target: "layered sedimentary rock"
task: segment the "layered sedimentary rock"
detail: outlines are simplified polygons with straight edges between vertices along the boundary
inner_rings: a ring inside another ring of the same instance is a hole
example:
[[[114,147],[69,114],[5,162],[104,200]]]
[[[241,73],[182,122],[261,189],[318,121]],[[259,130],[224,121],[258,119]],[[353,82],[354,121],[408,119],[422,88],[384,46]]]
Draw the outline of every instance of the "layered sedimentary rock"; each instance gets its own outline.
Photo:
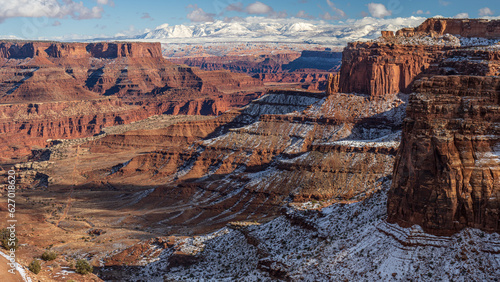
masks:
[[[98,134],[102,127],[132,122],[161,113],[217,115],[233,107],[243,106],[262,93],[262,82],[243,74],[234,74],[227,71],[208,72],[196,68],[174,65],[162,57],[160,43],[73,43],[6,41],[0,43],[0,60],[2,67],[0,74],[0,125],[2,133],[4,156],[22,156],[29,152],[32,146],[45,146],[45,139],[76,138]]]
[[[394,170],[393,184],[388,196],[388,222],[396,222],[405,227],[417,224],[423,227],[427,232],[446,235],[456,232],[466,227],[472,227],[495,232],[500,232],[500,160],[498,154],[500,138],[499,124],[500,109],[498,105],[500,94],[500,80],[498,76],[499,52],[498,46],[463,48],[440,52],[433,66],[412,84],[414,93],[410,97],[403,129],[402,141]],[[496,27],[500,21],[464,20],[429,20],[414,30],[421,33],[426,32],[431,36],[436,32],[457,33],[464,36],[480,36],[491,37],[496,36]],[[412,36],[405,31],[404,36]]]
[[[161,95],[174,88],[187,88],[207,94],[212,94],[216,95],[229,90],[238,91],[254,86],[261,86],[260,82],[247,76],[236,76],[228,72],[221,72],[214,74],[191,68],[174,65],[166,60],[161,55],[160,43],[59,43],[39,42],[21,43],[3,42],[3,72],[0,77],[3,103],[54,101],[80,99],[90,99],[100,96],[143,97],[147,94]]]
[[[449,234],[466,227],[471,227],[498,232],[500,228],[500,161],[497,148],[500,140],[500,132],[498,128],[500,108],[498,106],[500,90],[500,79],[495,77],[464,76],[435,76],[417,81],[415,87],[417,93],[410,99],[399,156],[395,167],[393,185],[388,202],[389,221],[399,223],[404,226],[418,224],[428,231],[438,234]]]
[[[301,88],[309,90],[325,90],[330,72],[322,72],[315,70],[310,71],[308,70],[303,70],[294,72],[286,73],[268,73],[256,74],[252,76],[264,82],[274,82],[295,84],[299,83]]]
[[[387,94],[404,93],[411,93],[411,83],[421,74],[433,64],[448,47],[438,46],[402,45],[395,45],[391,43],[375,42],[355,42],[348,44],[344,51],[342,59],[342,66],[337,78],[330,80],[329,91],[344,93],[352,93],[367,94],[373,97],[382,97]]]
[[[220,227],[231,221],[272,217],[279,214],[284,201],[302,202],[314,200],[324,202],[362,199],[380,188],[381,181],[390,175],[398,144],[398,131],[401,125],[401,116],[404,112],[403,101],[394,95],[385,102],[371,102],[367,97],[345,94],[334,94],[327,97],[319,92],[274,90],[239,111],[228,112],[213,120],[181,123],[163,129],[135,131],[117,135],[109,135],[88,145],[91,155],[102,152],[151,148],[156,149],[105,169],[96,167],[80,172],[90,177],[86,181],[91,180],[116,187],[135,187],[140,183],[141,187],[156,187],[138,203],[142,208],[147,207],[151,211],[143,216],[147,221],[162,222],[161,226],[154,227],[168,230],[188,229],[198,233]]]
[[[224,69],[236,72],[252,74],[259,73],[274,73],[283,71],[283,66],[295,60],[300,57],[300,52],[289,52],[291,53],[286,53],[263,55],[239,56],[213,56],[197,57],[175,58],[169,58],[169,60],[175,63],[198,67],[204,70],[219,70]]]
[[[173,62],[198,67],[204,70],[219,70],[223,69],[241,73],[245,73],[259,79],[264,82],[270,82],[291,83],[300,84],[302,88],[310,90],[324,90],[328,71],[336,71],[340,66],[342,56],[340,52],[326,51],[311,51],[307,50],[302,52],[278,53],[279,54],[240,56],[209,56],[201,57],[169,58]]]
[[[161,50],[158,43],[127,43],[123,42],[103,43],[77,43],[41,42],[8,41],[0,43],[0,58],[13,59],[43,57],[48,58],[107,58],[109,59],[122,57],[137,58],[143,58],[147,57],[154,58],[162,58]]]
[[[500,21],[496,20],[478,19],[452,19],[430,18],[416,28],[407,28],[400,30],[395,34],[398,36],[403,36],[407,37],[418,36],[426,36],[428,35],[434,37],[449,34],[458,35],[464,37],[495,38],[500,38]]]

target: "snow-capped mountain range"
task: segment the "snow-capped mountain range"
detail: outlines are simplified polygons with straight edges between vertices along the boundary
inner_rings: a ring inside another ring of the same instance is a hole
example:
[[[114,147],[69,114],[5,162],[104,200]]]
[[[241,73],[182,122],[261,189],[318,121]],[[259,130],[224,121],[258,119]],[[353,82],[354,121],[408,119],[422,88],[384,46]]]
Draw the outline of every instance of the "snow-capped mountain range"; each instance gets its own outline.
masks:
[[[222,42],[272,42],[295,43],[313,43],[342,46],[351,41],[375,39],[380,36],[380,30],[390,30],[395,31],[405,27],[415,27],[427,19],[423,17],[417,17],[386,19],[378,19],[367,17],[357,20],[349,20],[334,24],[323,21],[317,21],[293,18],[287,19],[269,19],[261,17],[249,17],[244,19],[233,20],[228,22],[219,20],[214,22],[200,23],[185,25],[175,25],[163,24],[148,32],[136,36],[113,38],[120,40],[157,41],[164,43],[199,43]]]

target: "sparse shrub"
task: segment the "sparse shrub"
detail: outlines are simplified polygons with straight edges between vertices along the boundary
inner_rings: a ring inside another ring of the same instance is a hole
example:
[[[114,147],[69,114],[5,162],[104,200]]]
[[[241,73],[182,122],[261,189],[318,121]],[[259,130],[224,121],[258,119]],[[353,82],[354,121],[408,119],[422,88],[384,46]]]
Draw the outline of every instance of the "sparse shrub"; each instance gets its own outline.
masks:
[[[76,267],[75,271],[80,274],[84,275],[92,272],[93,270],[93,268],[87,260],[83,259],[79,259],[76,263]]]
[[[8,228],[2,228],[4,229],[0,230],[0,241],[3,247],[7,250],[13,249],[15,250],[17,249],[19,244],[18,242],[18,238],[16,237],[15,236],[14,244],[9,245],[9,240],[11,233]]]
[[[32,273],[37,274],[41,271],[41,266],[38,260],[36,259],[35,259],[29,264],[28,268]]]
[[[55,252],[47,250],[47,251],[44,252],[41,257],[44,261],[51,261],[56,259],[57,258],[57,254]]]

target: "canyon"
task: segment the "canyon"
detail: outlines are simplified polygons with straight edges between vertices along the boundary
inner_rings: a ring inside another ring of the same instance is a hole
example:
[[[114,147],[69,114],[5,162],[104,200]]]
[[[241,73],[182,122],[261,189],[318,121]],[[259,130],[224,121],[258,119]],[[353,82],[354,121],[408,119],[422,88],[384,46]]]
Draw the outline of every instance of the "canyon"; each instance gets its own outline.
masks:
[[[78,138],[98,134],[103,127],[133,122],[158,114],[190,114],[217,115],[231,108],[242,106],[263,93],[264,88],[261,82],[248,76],[225,71],[207,72],[199,69],[176,65],[163,58],[160,43],[64,43],[42,42],[1,42],[0,47],[0,58],[2,66],[0,93],[2,101],[0,105],[3,161],[27,156],[33,146],[45,147],[47,139],[70,138]]]
[[[43,263],[52,270],[35,277],[58,281],[80,278],[76,274],[63,272],[78,258],[88,259],[96,269],[89,279],[129,281],[226,280],[272,281],[321,280],[493,280],[500,274],[499,195],[498,119],[500,48],[496,21],[445,19],[429,19],[416,28],[384,33],[376,41],[348,43],[341,56],[325,50],[282,55],[257,56],[239,61],[229,56],[197,57],[168,61],[161,56],[160,44],[124,43],[67,44],[63,43],[6,43],[0,48],[5,67],[3,83],[1,136],[6,142],[2,175],[7,175],[7,166],[18,171],[22,225],[19,230],[23,245],[19,251],[22,266],[48,248],[62,254],[55,264]],[[326,55],[321,73],[311,61]],[[292,83],[295,87],[268,87],[276,82]],[[51,81],[54,92],[45,86],[58,74],[62,82]],[[321,83],[326,91],[299,81]],[[14,159],[22,152],[26,159]]]
[[[342,53],[337,50],[333,51],[329,48],[316,48],[320,50],[304,50],[300,52],[292,50],[285,50],[265,52],[265,50],[255,49],[248,50],[244,49],[245,52],[238,50],[223,50],[216,53],[219,55],[211,55],[206,51],[189,52],[189,56],[176,53],[169,53],[168,59],[173,62],[200,68],[204,70],[219,70],[224,69],[232,72],[245,73],[266,83],[278,82],[279,83],[287,83],[300,88],[308,90],[325,90],[329,74],[338,71],[340,66]],[[219,54],[223,51],[223,55]]]

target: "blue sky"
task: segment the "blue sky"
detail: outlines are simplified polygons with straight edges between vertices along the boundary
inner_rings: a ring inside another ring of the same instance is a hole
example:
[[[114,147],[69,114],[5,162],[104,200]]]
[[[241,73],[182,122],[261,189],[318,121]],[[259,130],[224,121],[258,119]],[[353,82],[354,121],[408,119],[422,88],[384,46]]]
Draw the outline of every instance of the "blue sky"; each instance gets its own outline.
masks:
[[[165,23],[173,25],[178,24],[218,20],[228,20],[235,17],[262,16],[272,18],[284,18],[297,17],[335,22],[340,20],[361,18],[367,16],[383,18],[418,16],[431,17],[439,14],[446,17],[467,16],[474,18],[486,16],[500,16],[500,0],[494,0],[342,0],[264,0],[260,1],[232,0],[211,0],[207,1],[193,0],[183,1],[117,0],[0,0],[0,36],[10,35],[26,39],[49,38],[78,38],[137,34]]]

